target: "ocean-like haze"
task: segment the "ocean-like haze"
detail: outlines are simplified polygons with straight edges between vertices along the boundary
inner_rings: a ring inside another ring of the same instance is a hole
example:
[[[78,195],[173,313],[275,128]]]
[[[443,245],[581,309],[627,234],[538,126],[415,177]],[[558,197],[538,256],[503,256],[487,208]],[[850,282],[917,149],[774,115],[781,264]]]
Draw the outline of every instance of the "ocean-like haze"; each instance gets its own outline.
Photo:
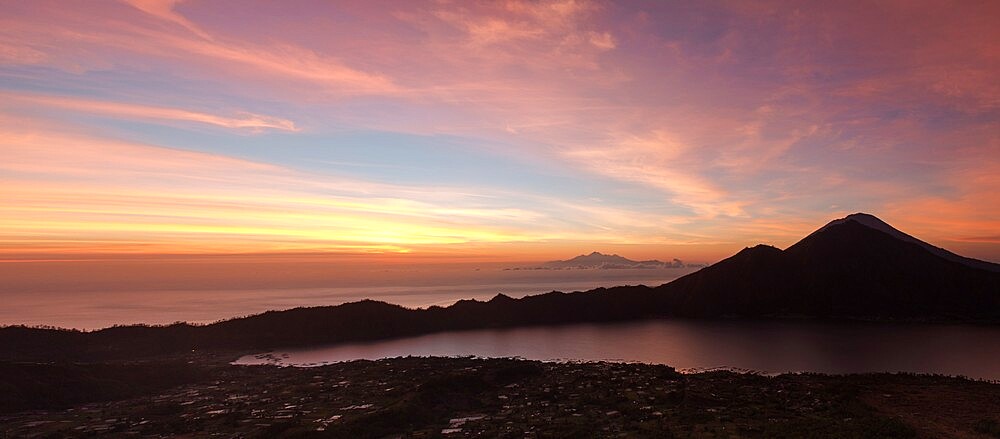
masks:
[[[554,291],[578,291],[622,285],[659,285],[696,270],[691,268],[634,269],[513,270],[509,268],[537,267],[537,263],[476,264],[464,263],[427,266],[369,266],[317,265],[311,268],[298,265],[240,266],[239,270],[223,265],[210,265],[208,269],[216,272],[181,272],[178,263],[163,263],[159,270],[132,261],[108,269],[106,262],[96,266],[109,272],[87,275],[88,282],[74,283],[72,275],[29,285],[28,280],[41,278],[25,272],[9,277],[12,281],[4,295],[4,306],[0,308],[0,325],[48,325],[68,328],[95,329],[124,324],[167,324],[179,321],[203,323],[264,312],[299,307],[334,305],[365,299],[374,299],[408,307],[447,306],[460,299],[486,300],[500,293],[515,297]],[[65,270],[87,271],[76,264],[67,264]],[[10,273],[12,264],[0,267]],[[279,283],[282,272],[290,276]],[[93,283],[94,278],[106,280]]]

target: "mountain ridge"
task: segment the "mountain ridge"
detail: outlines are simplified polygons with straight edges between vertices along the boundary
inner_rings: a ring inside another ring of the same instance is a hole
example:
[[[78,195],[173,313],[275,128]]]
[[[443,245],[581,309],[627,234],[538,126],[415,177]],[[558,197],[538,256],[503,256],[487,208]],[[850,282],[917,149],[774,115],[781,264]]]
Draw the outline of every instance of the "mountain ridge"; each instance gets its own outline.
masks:
[[[456,330],[630,320],[673,317],[700,318],[736,317],[749,318],[799,317],[901,321],[951,321],[1000,323],[1000,274],[939,256],[925,246],[852,219],[829,224],[784,250],[764,244],[746,248],[724,260],[660,286],[624,286],[569,293],[555,291],[516,299],[500,294],[488,301],[461,300],[450,306],[412,309],[372,300],[329,306],[275,311],[203,325],[138,326],[116,327],[90,332],[14,327],[0,328],[0,360],[47,360],[55,357],[73,359],[130,358],[203,349],[261,349],[365,341]]]

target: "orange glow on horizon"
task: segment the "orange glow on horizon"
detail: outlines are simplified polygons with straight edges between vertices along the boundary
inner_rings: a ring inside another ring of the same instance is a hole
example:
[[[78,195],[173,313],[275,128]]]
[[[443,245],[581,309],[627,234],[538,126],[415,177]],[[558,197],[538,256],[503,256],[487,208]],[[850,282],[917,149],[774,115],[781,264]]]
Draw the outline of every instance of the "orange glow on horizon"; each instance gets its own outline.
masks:
[[[264,14],[250,1],[235,16],[221,3],[146,0],[69,4],[43,1],[10,3],[0,14],[0,256],[0,265],[137,258],[348,258],[388,264],[557,260],[597,250],[633,258],[713,262],[758,242],[786,247],[833,218],[860,211],[872,213],[918,238],[972,257],[1000,261],[1000,55],[1000,3],[859,5],[725,2],[691,5],[580,0],[512,1],[462,4],[416,1],[375,5],[358,1],[281,5],[281,14]]]

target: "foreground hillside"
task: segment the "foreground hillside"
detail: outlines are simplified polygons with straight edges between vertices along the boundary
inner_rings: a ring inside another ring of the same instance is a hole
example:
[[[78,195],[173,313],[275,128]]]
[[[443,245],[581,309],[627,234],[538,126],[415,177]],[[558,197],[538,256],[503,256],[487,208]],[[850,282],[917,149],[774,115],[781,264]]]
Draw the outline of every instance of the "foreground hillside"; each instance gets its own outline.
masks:
[[[666,366],[612,363],[549,363],[504,359],[438,358],[401,358],[375,361],[358,361],[313,368],[287,368],[191,363],[184,382],[152,387],[142,373],[105,375],[102,366],[32,369],[16,378],[7,374],[0,376],[0,385],[22,393],[0,393],[0,400],[8,404],[7,414],[0,412],[0,437],[78,437],[98,434],[137,437],[193,436],[378,438],[391,437],[689,437],[1000,437],[1000,385],[954,378],[887,374],[847,376],[799,375],[764,376],[719,372],[683,375]],[[48,381],[54,373],[60,380],[76,374],[78,386],[97,380],[109,385],[143,382],[145,387],[128,396],[105,395],[105,402],[76,403],[42,399],[34,411],[10,411],[11,399],[36,396],[32,387]],[[142,372],[152,365],[128,365]]]

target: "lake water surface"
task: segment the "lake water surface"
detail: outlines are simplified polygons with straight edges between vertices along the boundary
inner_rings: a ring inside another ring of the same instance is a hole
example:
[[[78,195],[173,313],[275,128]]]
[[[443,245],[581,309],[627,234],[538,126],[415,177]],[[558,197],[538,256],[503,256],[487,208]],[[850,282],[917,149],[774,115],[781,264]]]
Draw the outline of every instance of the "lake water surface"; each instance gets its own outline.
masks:
[[[1000,327],[945,324],[895,324],[844,322],[679,320],[654,320],[628,323],[595,324],[452,332],[377,342],[278,351],[263,355],[249,355],[237,360],[238,364],[275,363],[296,366],[308,366],[358,359],[374,359],[402,356],[450,356],[519,357],[538,360],[608,360],[666,364],[682,370],[695,371],[717,368],[758,371],[763,373],[806,372],[838,373],[895,372],[934,373],[1000,381]]]

